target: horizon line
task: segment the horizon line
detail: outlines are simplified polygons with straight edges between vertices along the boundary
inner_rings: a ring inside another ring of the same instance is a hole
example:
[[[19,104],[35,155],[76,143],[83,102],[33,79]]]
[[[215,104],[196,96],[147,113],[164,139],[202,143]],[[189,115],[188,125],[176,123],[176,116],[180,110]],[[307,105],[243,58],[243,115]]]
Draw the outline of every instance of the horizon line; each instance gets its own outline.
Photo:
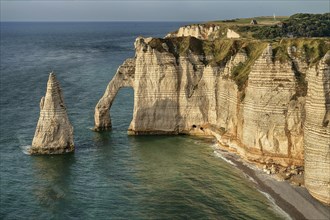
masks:
[[[88,20],[74,20],[60,21],[52,20],[48,21],[38,20],[32,21],[34,20],[29,21],[25,21],[17,20],[18,21],[13,20],[9,20],[1,21],[0,19],[0,23],[8,22],[12,22],[31,23],[58,23],[73,22],[77,23],[82,22],[120,22],[202,22],[215,21],[219,21],[217,20],[209,20],[201,21],[203,20],[198,21],[194,20],[149,20],[112,20],[106,21],[108,20],[98,20],[94,21]]]

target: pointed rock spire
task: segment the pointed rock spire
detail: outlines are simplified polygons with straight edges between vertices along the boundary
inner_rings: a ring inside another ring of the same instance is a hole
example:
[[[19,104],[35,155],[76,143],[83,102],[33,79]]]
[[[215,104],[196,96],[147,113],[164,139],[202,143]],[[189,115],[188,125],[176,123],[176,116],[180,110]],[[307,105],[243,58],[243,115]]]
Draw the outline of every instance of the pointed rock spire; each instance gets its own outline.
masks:
[[[32,142],[32,146],[29,150],[29,154],[59,154],[74,151],[73,132],[73,128],[68,118],[61,89],[59,83],[56,78],[55,74],[51,72],[48,79],[46,95],[41,98],[40,105],[40,114],[37,126],[34,137]]]

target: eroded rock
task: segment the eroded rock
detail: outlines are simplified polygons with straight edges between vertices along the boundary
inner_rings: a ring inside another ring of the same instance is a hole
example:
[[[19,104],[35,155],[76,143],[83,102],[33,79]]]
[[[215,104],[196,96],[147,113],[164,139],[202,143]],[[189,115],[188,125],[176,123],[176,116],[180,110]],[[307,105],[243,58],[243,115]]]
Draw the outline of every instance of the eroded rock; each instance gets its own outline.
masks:
[[[209,40],[213,40],[219,37],[220,36],[219,34],[220,26],[209,24],[208,25],[204,24],[196,24],[194,25],[186,25],[188,26],[181,27],[176,31],[172,33],[170,33],[166,35],[166,38],[175,37],[185,37],[189,36],[204,40],[208,39]]]
[[[330,69],[329,65],[330,57],[330,53],[329,51],[319,64],[319,65],[309,69],[307,73],[308,84],[308,88],[306,100],[306,119],[304,125],[304,130],[305,138],[304,136],[305,152],[305,183],[306,187],[313,196],[324,203],[330,204],[330,126],[329,121],[330,117]]]
[[[125,87],[133,87],[134,78],[135,70],[135,59],[131,58],[125,61],[118,69],[115,75],[111,81],[110,81],[102,98],[100,99],[95,108],[94,121],[95,125],[93,130],[98,131],[110,130],[112,126],[111,121],[109,110],[110,109],[116,95],[120,88]]]
[[[59,84],[54,73],[50,73],[49,78],[47,84],[47,89],[45,97],[42,97],[40,103],[40,114],[34,137],[33,139],[31,148],[27,151],[31,154],[58,154],[70,152],[74,151],[73,128],[70,122],[67,114],[62,92]]]

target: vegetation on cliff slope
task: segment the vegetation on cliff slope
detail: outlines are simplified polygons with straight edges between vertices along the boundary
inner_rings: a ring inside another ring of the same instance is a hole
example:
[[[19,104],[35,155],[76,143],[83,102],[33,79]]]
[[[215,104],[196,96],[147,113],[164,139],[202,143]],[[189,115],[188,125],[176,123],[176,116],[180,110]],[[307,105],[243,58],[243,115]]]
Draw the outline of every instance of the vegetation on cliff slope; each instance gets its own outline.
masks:
[[[206,65],[218,66],[221,68],[225,67],[226,63],[237,53],[241,50],[245,51],[248,57],[246,62],[240,64],[233,68],[230,78],[236,82],[239,90],[244,90],[248,76],[254,63],[260,56],[262,52],[266,47],[268,43],[271,43],[273,48],[273,62],[290,62],[294,59],[305,62],[309,66],[317,64],[322,57],[330,50],[330,40],[326,38],[315,39],[307,38],[288,38],[280,40],[264,40],[242,39],[217,39],[213,41],[201,40],[191,37],[178,37],[176,38],[167,38],[165,39],[155,38],[150,41],[149,45],[160,52],[166,52],[168,47],[168,52],[172,53],[177,58],[187,56],[191,53],[199,55],[202,62]],[[297,80],[297,96],[305,96],[306,92],[307,84],[305,80],[305,75],[299,71],[297,67],[293,66]],[[289,54],[288,48],[291,48]]]
[[[288,37],[330,37],[330,13],[320,14],[304,14],[300,13],[291,16],[287,19],[284,19],[274,24],[266,25],[242,25],[234,26],[233,28],[245,37],[250,36],[257,39],[270,39]]]
[[[235,81],[237,85],[239,90],[243,90],[246,84],[247,79],[253,65],[257,59],[258,59],[268,43],[271,43],[273,50],[273,61],[276,62],[277,61],[282,63],[286,62],[290,62],[292,64],[292,68],[295,73],[295,76],[297,80],[297,91],[296,96],[305,96],[307,92],[307,83],[305,79],[305,74],[297,69],[298,68],[292,60],[297,60],[301,62],[305,62],[309,66],[317,64],[320,60],[330,49],[330,39],[318,39],[298,38],[296,39],[285,39],[278,41],[267,41],[245,40],[244,39],[238,40],[232,40],[241,43],[231,44],[234,45],[239,45],[240,47],[234,49],[237,51],[243,49],[246,51],[248,58],[246,62],[240,64],[233,68],[231,75],[231,79]]]
[[[276,15],[275,20],[273,16],[258,16],[260,17],[244,18],[239,18],[227,20],[213,21],[206,23],[208,25],[213,25],[211,24],[218,25],[224,24],[233,25],[249,25],[251,22],[251,20],[255,20],[257,21],[259,25],[273,25],[285,20],[289,18],[289,16],[277,16]]]

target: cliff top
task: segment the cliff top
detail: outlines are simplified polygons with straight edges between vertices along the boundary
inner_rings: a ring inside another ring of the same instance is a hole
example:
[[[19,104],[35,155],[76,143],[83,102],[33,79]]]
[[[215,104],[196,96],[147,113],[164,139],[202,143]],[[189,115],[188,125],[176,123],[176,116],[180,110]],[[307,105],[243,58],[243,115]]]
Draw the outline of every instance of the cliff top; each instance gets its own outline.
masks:
[[[251,21],[254,20],[258,23],[255,24],[260,25],[274,25],[286,20],[289,19],[289,16],[277,16],[276,15],[275,20],[273,16],[258,16],[260,17],[244,18],[239,18],[226,20],[212,21],[211,21],[206,24],[214,24],[219,25],[219,24],[238,25],[251,25]]]
[[[225,34],[229,28],[237,33],[242,38],[269,39],[282,38],[309,37],[330,37],[330,13],[318,14],[313,14],[299,13],[293,15],[289,17],[285,16],[278,16],[276,17],[266,16],[250,18],[240,18],[228,20],[216,21],[212,21],[202,24],[194,24],[199,25],[206,27],[212,27],[217,26],[219,31],[216,35],[220,38],[224,38],[227,36]]]

